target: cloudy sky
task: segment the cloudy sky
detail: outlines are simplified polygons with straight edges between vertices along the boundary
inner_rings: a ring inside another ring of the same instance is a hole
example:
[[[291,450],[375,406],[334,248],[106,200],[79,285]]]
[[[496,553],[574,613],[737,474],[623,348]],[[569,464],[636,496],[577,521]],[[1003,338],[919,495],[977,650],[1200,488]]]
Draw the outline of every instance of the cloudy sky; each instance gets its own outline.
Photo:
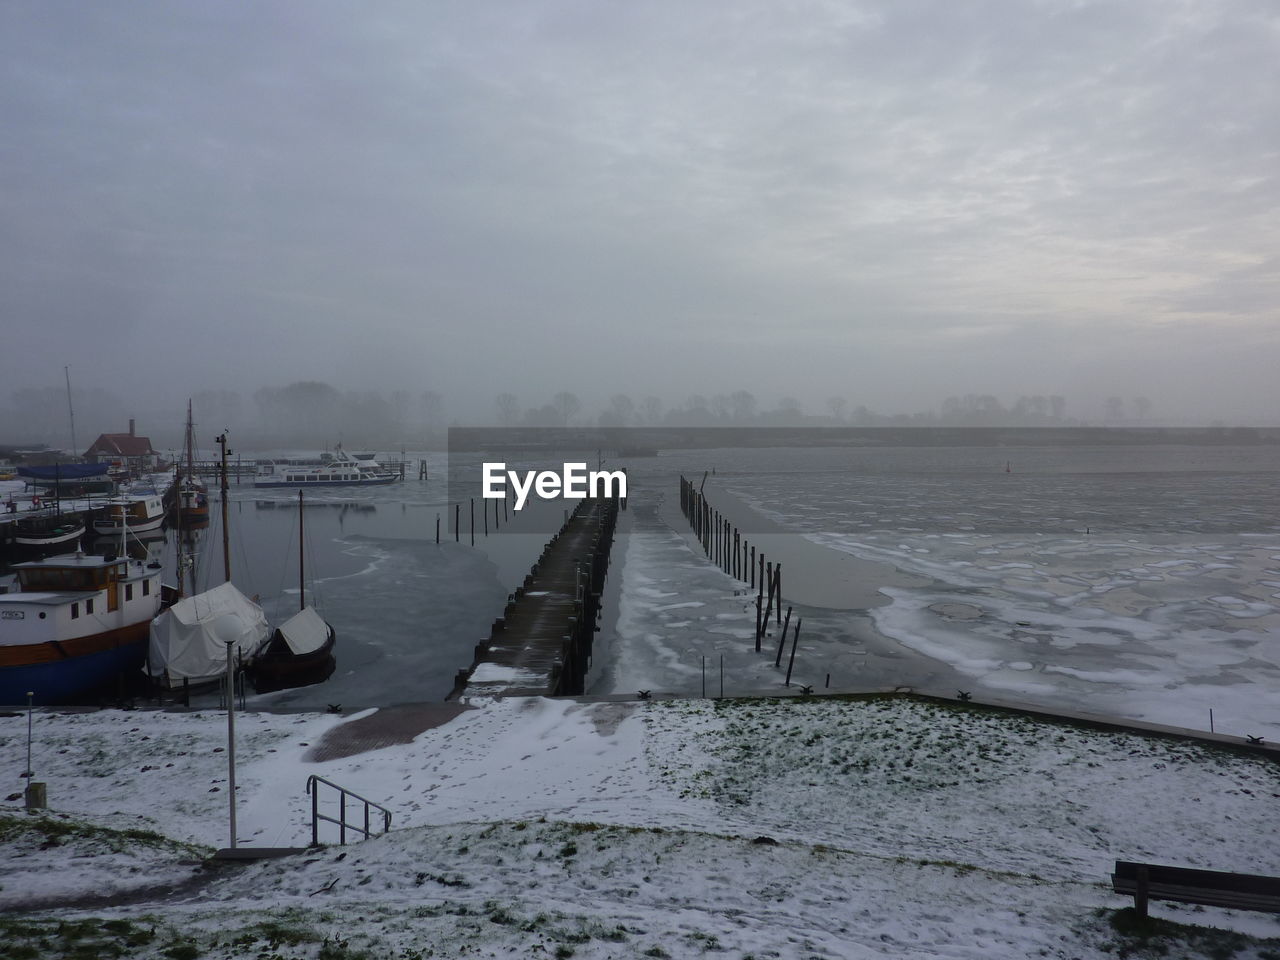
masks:
[[[453,411],[491,415],[494,395],[508,389],[529,405],[567,387],[591,402],[618,391],[669,399],[749,388],[765,404],[791,393],[816,412],[832,394],[885,411],[935,408],[947,394],[1066,394],[1076,416],[1095,414],[1106,395],[1149,396],[1162,416],[1280,421],[1280,14],[1274,0],[1007,0],[840,2],[533,0],[527,2],[3,2],[0,6],[0,292],[2,388],[60,385],[66,363],[80,384],[179,396],[218,384],[240,390],[315,378],[345,389],[438,389]]]

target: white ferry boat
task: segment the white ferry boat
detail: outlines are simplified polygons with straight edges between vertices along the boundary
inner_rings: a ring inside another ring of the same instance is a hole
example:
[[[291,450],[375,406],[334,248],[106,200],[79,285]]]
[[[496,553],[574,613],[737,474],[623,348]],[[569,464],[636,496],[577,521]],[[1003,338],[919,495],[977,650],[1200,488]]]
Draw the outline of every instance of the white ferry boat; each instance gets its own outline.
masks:
[[[371,456],[362,455],[358,458],[347,454],[339,444],[333,456],[324,461],[316,463],[302,463],[290,462],[279,464],[272,461],[262,461],[254,483],[255,487],[289,487],[375,485],[392,483],[401,479],[400,474],[384,468]]]

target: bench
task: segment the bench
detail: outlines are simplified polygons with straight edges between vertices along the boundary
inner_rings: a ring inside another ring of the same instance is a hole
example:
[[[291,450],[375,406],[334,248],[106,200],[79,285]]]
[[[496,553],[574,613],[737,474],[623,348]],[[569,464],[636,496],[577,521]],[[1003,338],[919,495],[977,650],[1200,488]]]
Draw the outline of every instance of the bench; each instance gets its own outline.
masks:
[[[1112,881],[1115,893],[1134,896],[1135,910],[1140,917],[1147,916],[1148,899],[1267,912],[1280,913],[1280,877],[1262,876],[1166,866],[1125,861],[1116,861]]]

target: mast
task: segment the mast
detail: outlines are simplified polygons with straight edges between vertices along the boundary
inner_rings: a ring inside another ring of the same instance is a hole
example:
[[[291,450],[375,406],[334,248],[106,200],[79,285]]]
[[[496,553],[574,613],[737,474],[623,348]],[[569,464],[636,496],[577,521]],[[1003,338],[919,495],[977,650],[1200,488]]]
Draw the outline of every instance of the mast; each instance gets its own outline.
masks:
[[[228,514],[227,449],[227,437],[225,432],[216,438],[221,451],[220,481],[224,575],[225,581],[229,582],[231,578]]]
[[[298,493],[299,503],[299,545],[300,595],[300,611],[305,609],[305,581],[304,566],[305,562],[304,535],[303,489],[299,489]]]
[[[186,436],[185,440],[187,457],[187,475],[190,480],[194,480],[195,475],[194,458],[194,440],[192,410],[192,402],[190,398],[188,401],[188,413],[186,427]]]
[[[178,484],[178,498],[175,522],[175,533],[177,560],[177,596],[180,600],[184,595],[184,577],[183,534],[181,489],[179,481],[180,475],[180,468],[175,468],[175,484]]]
[[[72,452],[72,456],[78,456],[78,448],[75,437],[74,418],[74,413],[72,404],[71,387],[69,377],[69,365],[63,367],[66,380],[67,395],[69,414],[71,436]]]

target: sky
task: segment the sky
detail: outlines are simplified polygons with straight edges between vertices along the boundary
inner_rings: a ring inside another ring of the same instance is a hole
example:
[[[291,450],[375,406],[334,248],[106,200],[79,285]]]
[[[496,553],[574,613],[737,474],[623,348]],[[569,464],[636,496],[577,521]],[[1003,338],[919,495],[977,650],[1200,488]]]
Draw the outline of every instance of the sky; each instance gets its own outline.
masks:
[[[4,0],[0,15],[0,317],[0,390],[60,385],[67,365],[78,387],[139,391],[178,405],[196,389],[246,391],[314,378],[347,390],[437,390],[454,418],[492,419],[496,394],[511,391],[528,407],[569,388],[593,406],[619,391],[668,400],[748,389],[766,406],[786,394],[818,413],[832,395],[885,412],[935,409],[948,394],[1067,395],[1074,416],[1096,415],[1107,395],[1150,397],[1157,418],[1280,423],[1280,9],[1270,0],[986,0],[613,2],[213,2]]]

